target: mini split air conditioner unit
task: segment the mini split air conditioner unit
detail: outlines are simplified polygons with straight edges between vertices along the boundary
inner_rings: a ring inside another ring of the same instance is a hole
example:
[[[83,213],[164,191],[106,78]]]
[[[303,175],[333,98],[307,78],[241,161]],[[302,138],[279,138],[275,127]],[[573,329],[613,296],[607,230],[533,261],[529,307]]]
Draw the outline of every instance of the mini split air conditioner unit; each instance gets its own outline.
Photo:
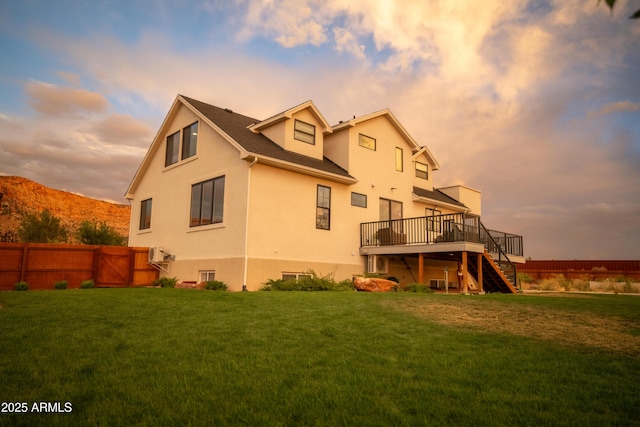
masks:
[[[155,264],[164,262],[164,252],[162,248],[156,247],[151,247],[149,248],[148,259],[148,263],[151,264]]]
[[[369,255],[368,260],[367,273],[384,274],[388,274],[388,258],[384,256],[374,255]]]

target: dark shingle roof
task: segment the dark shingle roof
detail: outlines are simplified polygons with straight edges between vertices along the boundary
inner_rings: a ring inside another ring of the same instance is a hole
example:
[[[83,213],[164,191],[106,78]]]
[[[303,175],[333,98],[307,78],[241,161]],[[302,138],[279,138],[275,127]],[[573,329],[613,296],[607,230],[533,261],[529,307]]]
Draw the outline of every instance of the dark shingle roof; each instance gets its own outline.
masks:
[[[248,129],[250,125],[260,122],[260,120],[246,116],[218,107],[181,95],[181,97],[233,139],[247,151],[258,155],[288,162],[353,179],[348,172],[325,157],[321,160],[286,150],[262,134],[255,133]]]
[[[467,207],[463,204],[437,189],[432,191],[424,189],[417,187],[413,187],[413,193],[421,197],[428,198],[436,201],[440,201],[446,203],[466,208]]]

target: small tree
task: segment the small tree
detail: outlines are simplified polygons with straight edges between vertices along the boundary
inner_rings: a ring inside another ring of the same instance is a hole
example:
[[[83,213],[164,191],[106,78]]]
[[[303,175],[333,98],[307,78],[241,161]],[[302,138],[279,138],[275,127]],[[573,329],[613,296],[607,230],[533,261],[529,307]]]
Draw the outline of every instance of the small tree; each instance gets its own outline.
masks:
[[[104,222],[98,224],[95,222],[83,221],[76,234],[78,240],[81,244],[94,245],[102,245],[121,246],[125,244],[126,239],[111,227]]]
[[[62,243],[67,241],[68,233],[67,229],[60,224],[60,219],[51,214],[48,210],[44,210],[39,215],[33,214],[29,214],[25,216],[20,225],[18,231],[18,235],[21,241],[27,243]]]

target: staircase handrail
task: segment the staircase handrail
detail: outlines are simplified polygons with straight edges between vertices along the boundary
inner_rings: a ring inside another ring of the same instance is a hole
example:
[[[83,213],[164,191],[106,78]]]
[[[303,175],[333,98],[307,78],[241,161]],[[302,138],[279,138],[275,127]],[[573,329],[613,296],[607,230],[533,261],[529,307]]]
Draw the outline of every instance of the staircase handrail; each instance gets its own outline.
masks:
[[[498,251],[498,262],[499,266],[503,262],[508,264],[513,272],[513,277],[507,276],[511,280],[513,285],[517,288],[517,272],[516,267],[511,261],[507,255],[502,248],[493,237],[481,221],[479,221],[480,226],[484,232],[492,242],[494,246]],[[486,249],[490,252],[487,243],[489,242],[483,242]]]

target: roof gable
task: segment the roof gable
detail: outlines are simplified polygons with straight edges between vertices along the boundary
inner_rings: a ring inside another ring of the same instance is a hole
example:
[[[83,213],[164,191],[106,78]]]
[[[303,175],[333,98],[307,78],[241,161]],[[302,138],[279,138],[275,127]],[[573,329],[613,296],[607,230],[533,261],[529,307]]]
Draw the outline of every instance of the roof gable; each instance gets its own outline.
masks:
[[[426,146],[420,146],[417,142],[408,132],[395,116],[389,109],[385,109],[349,120],[345,122],[342,122],[332,128],[333,132],[339,132],[339,131],[354,127],[360,123],[380,117],[385,117],[409,145],[412,149],[414,159],[423,154],[425,155],[431,163],[434,170],[438,170],[440,167],[434,156]]]
[[[126,198],[131,199],[137,186],[148,167],[152,157],[162,145],[167,128],[171,123],[180,107],[184,106],[189,109],[239,151],[241,158],[253,158],[263,163],[305,173],[318,175],[353,183],[358,181],[349,175],[348,172],[327,158],[317,159],[285,150],[277,144],[262,134],[253,132],[249,127],[260,122],[260,120],[236,113],[229,109],[217,107],[182,95],[178,95],[172,105],[134,177],[125,195]],[[306,103],[287,111],[295,112],[309,107]]]
[[[313,103],[313,102],[309,100],[290,109],[262,121],[251,124],[248,128],[253,132],[258,133],[263,129],[285,120],[291,119],[293,115],[303,110],[308,109],[311,113],[322,126],[324,134],[331,133],[332,131],[331,127],[324,117]]]

